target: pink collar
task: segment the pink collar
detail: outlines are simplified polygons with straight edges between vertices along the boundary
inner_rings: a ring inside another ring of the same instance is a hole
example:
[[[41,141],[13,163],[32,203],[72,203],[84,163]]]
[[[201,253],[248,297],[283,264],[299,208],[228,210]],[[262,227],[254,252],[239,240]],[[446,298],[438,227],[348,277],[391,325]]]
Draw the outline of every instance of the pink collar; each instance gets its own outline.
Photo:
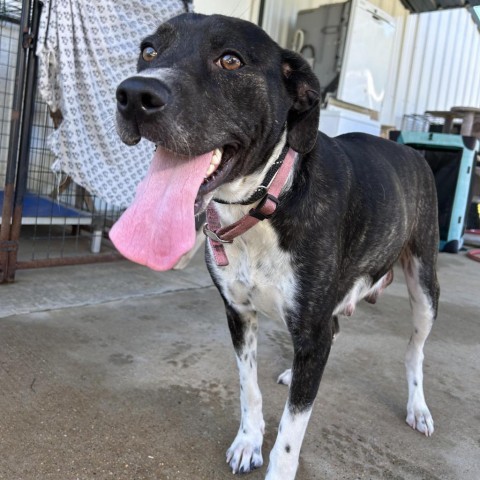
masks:
[[[212,201],[207,208],[207,222],[204,226],[203,230],[209,241],[217,266],[225,266],[229,264],[224,245],[233,242],[234,238],[241,235],[254,226],[260,221],[271,218],[278,206],[278,196],[285,185],[294,164],[296,152],[290,148],[283,162],[269,186],[265,195],[256,206],[249,211],[249,213],[236,222],[226,227],[221,227],[219,216]]]

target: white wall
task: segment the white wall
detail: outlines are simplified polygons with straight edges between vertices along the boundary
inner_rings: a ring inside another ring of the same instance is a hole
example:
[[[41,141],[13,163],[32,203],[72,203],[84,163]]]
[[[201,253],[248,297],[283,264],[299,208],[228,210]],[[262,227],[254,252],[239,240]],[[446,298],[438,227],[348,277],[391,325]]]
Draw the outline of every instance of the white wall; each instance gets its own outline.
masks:
[[[260,0],[224,0],[220,1],[216,0],[194,0],[194,9],[196,13],[213,14],[214,13],[237,17],[257,23]]]
[[[394,121],[399,127],[402,114],[422,113],[426,110],[448,110],[453,106],[465,106],[480,107],[480,34],[467,9],[455,9],[417,15],[410,15],[405,24],[404,40],[402,49],[393,110]]]

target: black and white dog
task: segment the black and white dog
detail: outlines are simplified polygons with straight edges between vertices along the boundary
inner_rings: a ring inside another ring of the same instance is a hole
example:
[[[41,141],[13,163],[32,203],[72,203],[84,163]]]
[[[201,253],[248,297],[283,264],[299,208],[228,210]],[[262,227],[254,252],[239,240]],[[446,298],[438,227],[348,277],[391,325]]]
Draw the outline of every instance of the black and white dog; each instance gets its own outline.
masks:
[[[166,23],[142,42],[137,75],[126,79],[117,89],[117,125],[122,141],[132,145],[144,137],[158,146],[148,177],[139,187],[136,201],[113,229],[112,240],[127,257],[160,270],[171,268],[192,248],[195,240],[194,216],[210,205],[206,257],[210,274],[224,301],[240,375],[241,423],[238,433],[226,455],[233,473],[245,473],[261,466],[263,433],[262,398],[257,382],[256,358],[257,312],[282,319],[291,334],[294,350],[292,369],[279,376],[279,382],[289,385],[289,393],[266,475],[267,480],[294,480],[298,464],[300,449],[337,326],[337,315],[351,315],[359,299],[372,301],[391,282],[394,262],[400,261],[406,277],[413,313],[413,331],[406,354],[408,389],[407,424],[428,436],[434,432],[433,421],[423,394],[423,347],[436,316],[439,292],[435,269],[438,240],[436,194],[432,173],[421,155],[412,149],[366,134],[347,134],[332,139],[319,132],[319,83],[302,56],[281,48],[254,24],[230,17],[184,14]],[[238,230],[229,238],[231,224]]]

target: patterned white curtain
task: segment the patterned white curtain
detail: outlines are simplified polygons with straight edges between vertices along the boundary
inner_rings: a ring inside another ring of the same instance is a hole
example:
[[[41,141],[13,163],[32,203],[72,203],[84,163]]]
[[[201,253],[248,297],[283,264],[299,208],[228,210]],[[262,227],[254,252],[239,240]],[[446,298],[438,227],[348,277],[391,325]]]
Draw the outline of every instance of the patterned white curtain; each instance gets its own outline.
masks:
[[[61,110],[64,119],[60,126],[49,138],[49,145],[56,159],[52,167],[56,171],[69,175],[75,182],[111,204],[121,207],[127,207],[133,199],[136,186],[145,174],[154,151],[153,145],[143,139],[136,147],[128,147],[121,143],[115,131],[116,87],[126,77],[135,73],[140,42],[143,37],[154,32],[160,23],[187,10],[189,2],[177,0],[44,0],[37,52],[40,61],[38,85],[40,92],[52,111]]]

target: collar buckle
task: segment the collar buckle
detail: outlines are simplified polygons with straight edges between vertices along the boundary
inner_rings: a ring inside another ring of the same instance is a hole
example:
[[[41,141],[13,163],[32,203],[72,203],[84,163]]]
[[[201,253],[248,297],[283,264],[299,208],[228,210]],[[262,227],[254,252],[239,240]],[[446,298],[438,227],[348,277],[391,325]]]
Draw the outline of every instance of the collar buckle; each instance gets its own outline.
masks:
[[[208,223],[205,223],[203,227],[203,232],[207,237],[216,242],[224,244],[228,244],[233,243],[233,240],[225,240],[219,237],[216,232],[210,229],[208,225]]]

